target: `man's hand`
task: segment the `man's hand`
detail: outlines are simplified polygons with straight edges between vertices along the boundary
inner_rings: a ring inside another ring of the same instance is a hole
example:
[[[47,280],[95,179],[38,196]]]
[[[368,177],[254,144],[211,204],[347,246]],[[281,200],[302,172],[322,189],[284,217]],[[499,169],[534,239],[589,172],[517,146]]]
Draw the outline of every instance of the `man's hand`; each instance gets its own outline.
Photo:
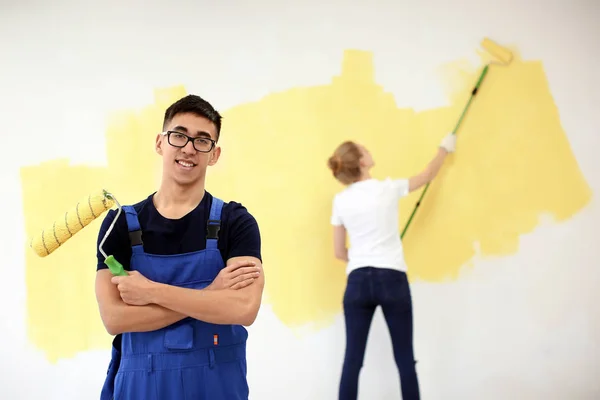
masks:
[[[251,285],[260,274],[260,269],[254,261],[245,260],[241,260],[230,264],[221,270],[214,280],[206,289],[213,290],[228,289],[228,288],[237,290]]]
[[[115,276],[111,278],[111,282],[116,285],[120,293],[120,296],[126,304],[140,306],[151,304],[151,293],[150,289],[154,286],[154,282],[148,279],[136,270],[132,271],[128,271],[128,276]]]
[[[253,324],[260,308],[264,284],[264,273],[261,260],[255,257],[247,256],[241,256],[227,259],[227,265],[220,277],[227,276],[238,269],[256,266],[260,272],[257,278],[249,278],[237,283],[235,278],[229,278],[212,283],[214,289],[218,285],[231,285],[221,290],[199,290],[163,284],[157,282],[151,285],[151,301],[156,304],[192,318],[214,324],[231,324],[249,326]],[[229,290],[242,285],[247,285],[237,290]],[[245,275],[243,269],[238,277]]]

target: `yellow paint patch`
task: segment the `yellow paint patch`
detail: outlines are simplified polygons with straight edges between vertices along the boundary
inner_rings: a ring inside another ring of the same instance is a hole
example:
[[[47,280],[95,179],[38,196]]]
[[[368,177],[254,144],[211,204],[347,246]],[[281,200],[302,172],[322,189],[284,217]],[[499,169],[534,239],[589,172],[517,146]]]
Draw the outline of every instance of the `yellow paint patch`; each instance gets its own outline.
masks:
[[[453,76],[450,106],[420,112],[396,107],[393,96],[375,83],[371,52],[346,51],[341,72],[329,85],[295,89],[270,95],[257,102],[236,107],[226,112],[222,158],[209,177],[209,188],[221,196],[241,200],[258,219],[263,237],[267,298],[279,318],[289,326],[328,324],[340,310],[345,281],[344,266],[332,257],[332,229],[329,224],[332,196],[343,187],[336,183],[326,167],[326,161],[338,144],[347,139],[359,141],[370,149],[377,163],[373,171],[375,177],[408,177],[421,171],[434,155],[441,138],[455,126],[481,70],[467,67],[445,66],[446,76]],[[405,249],[411,280],[439,281],[455,277],[473,256],[477,241],[484,255],[504,255],[517,251],[519,235],[534,230],[540,214],[551,213],[559,222],[570,217],[590,201],[591,193],[572,154],[549,89],[541,62],[526,62],[516,57],[509,67],[492,66],[459,131],[457,153],[449,157],[437,180],[432,184],[405,237]],[[401,228],[405,224],[420,194],[416,192],[401,201]]]
[[[226,110],[220,144],[223,150],[219,163],[208,171],[207,188],[215,196],[244,203],[260,223],[266,278],[266,298],[279,318],[289,326],[324,326],[340,311],[345,280],[344,265],[333,258],[330,219],[332,196],[343,187],[335,182],[325,165],[328,157],[342,140],[352,139],[367,145],[376,159],[374,177],[407,177],[420,171],[432,157],[440,140],[456,123],[480,71],[453,67],[451,106],[419,112],[397,108],[393,96],[374,82],[374,68],[370,52],[346,51],[341,72],[329,85],[293,89],[267,96],[261,100]],[[411,278],[438,281],[455,276],[474,254],[474,243],[479,242],[483,254],[502,255],[516,251],[519,235],[533,230],[541,213],[552,213],[558,221],[569,218],[588,203],[592,194],[579,170],[562,127],[540,62],[525,62],[516,57],[510,67],[492,67],[459,132],[457,153],[449,158],[438,179],[432,185],[404,240]],[[70,167],[66,161],[55,161],[22,170],[27,233],[31,234],[84,195],[102,186],[115,193],[122,204],[141,200],[157,187],[158,159],[152,151],[153,132],[160,126],[165,107],[186,93],[182,88],[156,93],[156,104],[139,113],[126,111],[111,119],[107,133],[109,166],[105,168]],[[81,350],[108,346],[107,336],[101,324],[93,291],[96,237],[100,221],[96,221],[44,260],[27,248],[27,277],[30,336],[51,360],[68,357]],[[405,223],[420,193],[414,193],[401,201],[401,227]]]
[[[591,201],[592,192],[579,168],[559,119],[558,111],[553,101],[541,61],[523,61],[514,49],[515,59],[509,66],[492,65],[458,132],[457,152],[449,157],[439,176],[432,184],[403,241],[411,278],[432,281],[457,278],[461,268],[478,252],[484,256],[504,255],[518,252],[519,236],[533,231],[544,214],[551,215],[555,221],[561,222],[571,217]],[[481,69],[470,71],[447,66],[455,71],[455,87],[463,87],[463,91],[453,91],[450,96],[457,118],[470,96],[470,88],[478,79]],[[420,193],[414,193],[401,203],[404,213],[403,226]],[[431,153],[418,156],[423,163]],[[481,54],[482,60],[489,57],[485,54]],[[438,144],[434,140],[430,146]]]
[[[122,204],[140,201],[156,188],[156,175],[152,173],[159,166],[158,157],[153,151],[153,141],[160,128],[165,108],[173,102],[186,94],[182,87],[155,92],[156,103],[141,110],[121,112],[110,117],[107,128],[108,167],[70,166],[68,160],[56,160],[21,169],[26,234],[31,238],[40,229],[52,224],[54,218],[75,206],[76,202],[89,194],[104,188],[112,192]],[[29,335],[37,347],[44,351],[48,359],[52,362],[75,355],[79,351],[106,347],[109,341],[99,315],[94,290],[96,255],[96,240],[104,213],[48,256],[40,259],[30,247],[26,249],[26,269],[27,303]]]

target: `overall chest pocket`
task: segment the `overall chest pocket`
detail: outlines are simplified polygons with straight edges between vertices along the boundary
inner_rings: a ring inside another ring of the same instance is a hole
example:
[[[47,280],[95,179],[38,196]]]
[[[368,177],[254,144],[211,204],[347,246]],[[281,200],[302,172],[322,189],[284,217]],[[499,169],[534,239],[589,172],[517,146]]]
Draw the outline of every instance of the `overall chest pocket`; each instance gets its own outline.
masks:
[[[199,328],[192,318],[187,318],[167,327],[164,330],[164,345],[167,350],[190,350],[195,347],[194,338],[196,337],[194,330]],[[177,286],[192,289],[200,290],[205,288],[211,284],[213,280],[203,279],[193,281],[175,285]]]
[[[209,286],[224,266],[219,251],[210,250],[176,256],[160,256],[148,257],[145,261],[151,261],[138,265],[148,269],[148,273],[154,276],[157,281],[182,288],[197,290],[202,290]],[[164,334],[163,345],[168,350],[191,350],[198,346],[199,337],[203,336],[203,332],[194,332],[206,325],[191,318],[186,318],[163,329]]]

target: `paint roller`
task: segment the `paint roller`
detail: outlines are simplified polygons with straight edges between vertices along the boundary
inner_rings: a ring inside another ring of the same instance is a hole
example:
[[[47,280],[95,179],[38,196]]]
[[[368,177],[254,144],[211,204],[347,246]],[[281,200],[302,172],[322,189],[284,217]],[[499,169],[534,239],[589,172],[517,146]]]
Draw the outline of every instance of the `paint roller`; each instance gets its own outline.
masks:
[[[505,66],[509,64],[513,58],[512,52],[496,43],[488,38],[484,38],[480,45],[484,50],[494,58],[492,61],[485,65],[472,91],[468,101],[452,133],[452,134],[456,134],[464,118],[466,113],[479,89],[486,75],[491,64],[497,64]],[[413,210],[401,234],[401,238],[403,238],[408,228],[430,185],[430,181],[425,187],[413,209]]]
[[[31,249],[40,257],[45,257],[49,255],[97,218],[116,204],[118,208],[116,215],[99,245],[99,249],[101,253],[105,258],[105,263],[113,275],[128,275],[122,265],[111,255],[107,255],[102,248],[103,244],[112,230],[122,211],[122,207],[114,196],[114,195],[103,189],[90,194],[86,197],[81,199],[75,206],[58,217],[54,222],[43,229],[31,239],[30,244]]]

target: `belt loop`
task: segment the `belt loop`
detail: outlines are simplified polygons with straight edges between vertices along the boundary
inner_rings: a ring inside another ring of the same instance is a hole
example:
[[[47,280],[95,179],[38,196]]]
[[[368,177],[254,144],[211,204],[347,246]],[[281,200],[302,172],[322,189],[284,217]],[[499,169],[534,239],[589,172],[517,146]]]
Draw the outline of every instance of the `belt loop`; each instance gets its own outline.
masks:
[[[209,348],[209,367],[212,369],[214,367],[215,361],[215,355],[214,350],[213,348]]]
[[[147,370],[148,374],[151,374],[153,371],[153,356],[152,354],[148,354],[147,357]]]

